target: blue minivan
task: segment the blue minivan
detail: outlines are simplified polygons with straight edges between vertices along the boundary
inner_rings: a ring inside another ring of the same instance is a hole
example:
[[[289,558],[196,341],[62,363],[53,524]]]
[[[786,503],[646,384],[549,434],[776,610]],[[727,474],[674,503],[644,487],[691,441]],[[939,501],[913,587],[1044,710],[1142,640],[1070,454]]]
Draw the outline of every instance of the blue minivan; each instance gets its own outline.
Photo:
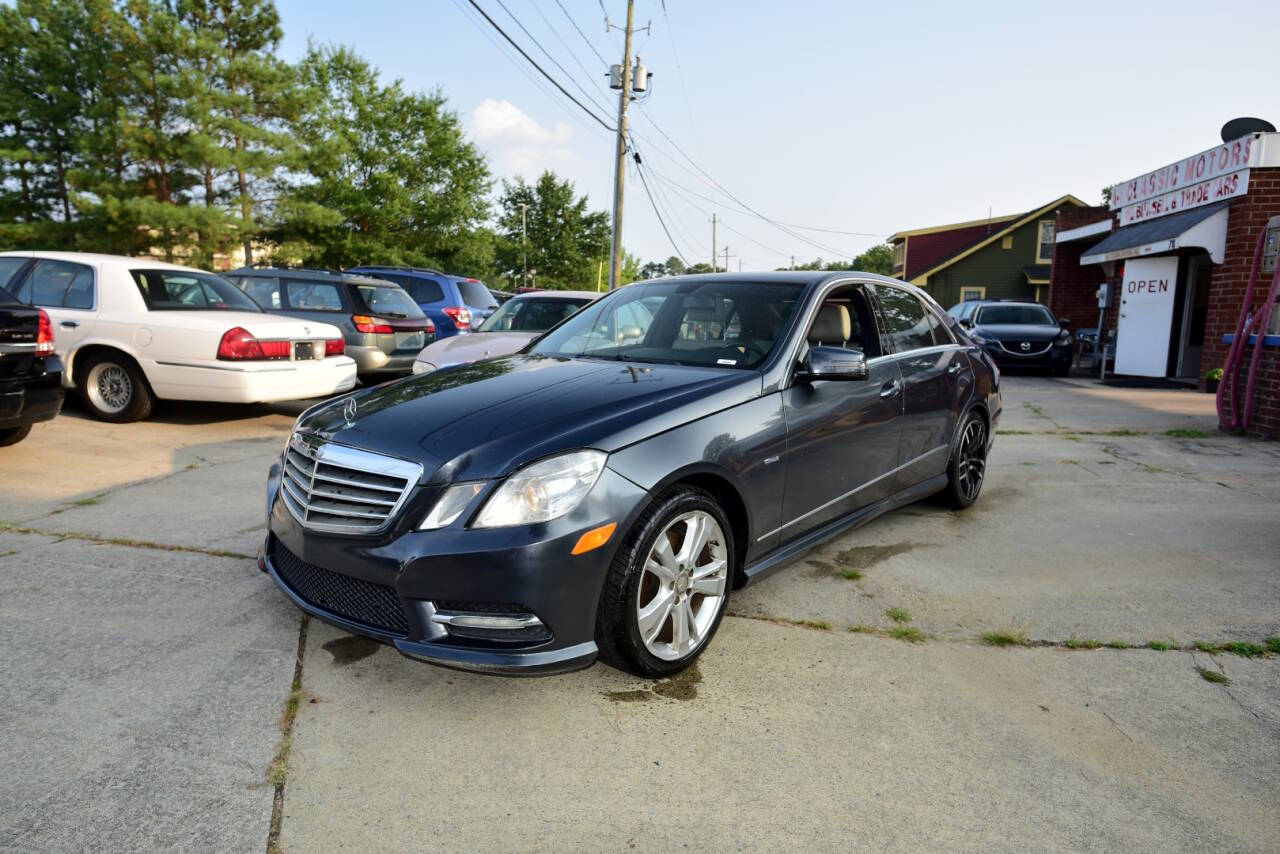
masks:
[[[447,274],[428,268],[366,265],[352,268],[349,272],[374,276],[400,285],[435,323],[437,340],[469,332],[497,309],[499,303],[482,282],[474,278]]]

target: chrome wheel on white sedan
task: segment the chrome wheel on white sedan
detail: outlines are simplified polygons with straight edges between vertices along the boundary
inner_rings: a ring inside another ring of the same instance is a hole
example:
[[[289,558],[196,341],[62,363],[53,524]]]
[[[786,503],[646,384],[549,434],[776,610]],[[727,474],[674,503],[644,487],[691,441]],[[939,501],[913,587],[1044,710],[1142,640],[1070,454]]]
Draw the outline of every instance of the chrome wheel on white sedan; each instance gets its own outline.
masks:
[[[152,398],[150,390],[140,372],[129,358],[111,351],[90,356],[83,372],[79,385],[85,402],[93,414],[100,419],[112,422],[127,422],[145,419],[150,414],[152,407]]]

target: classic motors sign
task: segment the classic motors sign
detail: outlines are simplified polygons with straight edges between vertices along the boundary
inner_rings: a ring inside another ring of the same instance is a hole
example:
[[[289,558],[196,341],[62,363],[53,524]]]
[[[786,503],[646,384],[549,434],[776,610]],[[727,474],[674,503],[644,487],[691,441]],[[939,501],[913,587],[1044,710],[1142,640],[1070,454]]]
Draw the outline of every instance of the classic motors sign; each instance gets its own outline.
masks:
[[[1120,225],[1124,226],[1246,194],[1248,189],[1249,161],[1255,138],[1249,135],[1204,151],[1131,180],[1113,185],[1111,192],[1111,210],[1119,210]]]

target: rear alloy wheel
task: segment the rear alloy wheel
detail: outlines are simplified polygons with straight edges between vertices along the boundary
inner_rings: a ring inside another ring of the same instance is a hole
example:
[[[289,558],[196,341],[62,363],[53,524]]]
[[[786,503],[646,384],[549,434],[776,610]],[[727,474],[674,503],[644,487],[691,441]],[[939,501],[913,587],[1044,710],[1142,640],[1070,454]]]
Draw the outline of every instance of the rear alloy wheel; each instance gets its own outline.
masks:
[[[972,505],[976,501],[984,481],[988,438],[986,423],[979,413],[971,411],[962,425],[959,439],[953,451],[948,467],[948,485],[944,493],[950,505],[956,509],[962,509]]]
[[[148,417],[152,409],[152,395],[142,375],[129,359],[109,352],[91,357],[84,371],[84,380],[81,386],[82,395],[91,412],[101,420],[117,423],[137,421]]]
[[[31,425],[26,425],[17,427],[0,430],[0,447],[13,445],[23,440],[31,431]]]
[[[689,666],[703,650],[716,631],[727,606],[733,562],[733,541],[727,517],[709,493],[684,485],[665,492],[641,515],[615,559],[605,586],[597,623],[597,639],[603,661],[647,678],[669,676]]]

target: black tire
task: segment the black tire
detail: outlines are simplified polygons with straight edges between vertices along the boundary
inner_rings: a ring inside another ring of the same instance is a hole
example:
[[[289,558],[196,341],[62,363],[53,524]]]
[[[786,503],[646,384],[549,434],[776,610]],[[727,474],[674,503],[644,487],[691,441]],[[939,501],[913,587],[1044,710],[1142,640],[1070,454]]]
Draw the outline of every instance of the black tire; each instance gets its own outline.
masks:
[[[1069,377],[1071,368],[1070,362],[1062,365],[1056,365],[1050,370],[1051,376],[1058,377]]]
[[[87,408],[98,419],[113,423],[127,423],[146,419],[152,413],[154,398],[145,378],[131,358],[117,352],[102,352],[90,356],[82,367],[76,371],[80,394]],[[99,372],[107,372],[106,384],[111,388],[108,392],[101,386],[96,390],[90,386],[100,379]],[[109,405],[109,395],[118,394],[123,402],[118,408]]]
[[[733,533],[727,516],[712,495],[702,489],[679,484],[658,495],[636,521],[621,544],[608,572],[597,611],[596,636],[600,659],[617,668],[645,678],[664,678],[679,672],[692,664],[712,640],[726,611],[733,580],[735,555]],[[638,601],[641,594],[642,568],[657,540],[678,517],[695,511],[704,511],[720,526],[726,563],[726,577],[718,611],[690,653],[673,661],[651,654],[641,637],[638,625]]]
[[[948,483],[942,494],[945,503],[954,509],[963,509],[972,505],[977,499],[985,478],[985,468],[988,439],[988,428],[985,420],[977,410],[970,410],[960,427],[947,469]]]
[[[16,444],[26,438],[31,431],[32,427],[30,424],[22,426],[0,430],[0,447],[10,446]]]

